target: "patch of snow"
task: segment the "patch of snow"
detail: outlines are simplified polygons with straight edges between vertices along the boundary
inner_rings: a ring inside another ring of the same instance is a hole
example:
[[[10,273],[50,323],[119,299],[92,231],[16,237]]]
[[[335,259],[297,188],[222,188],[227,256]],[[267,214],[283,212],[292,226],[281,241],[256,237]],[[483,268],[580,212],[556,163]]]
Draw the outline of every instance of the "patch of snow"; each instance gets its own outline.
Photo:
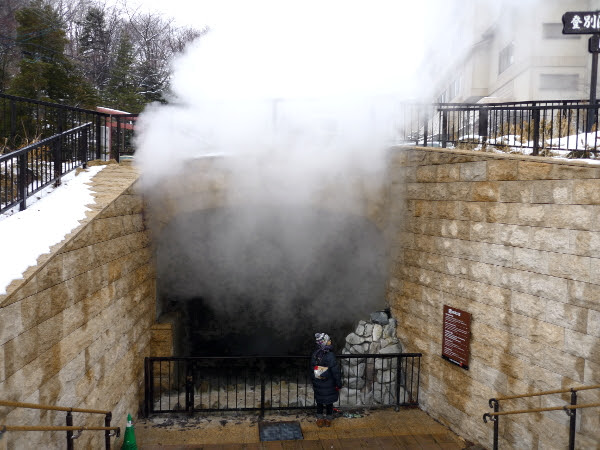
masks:
[[[86,205],[94,203],[94,198],[89,184],[91,179],[105,167],[105,165],[89,167],[75,176],[75,170],[62,178],[62,184],[57,188],[49,187],[29,199],[27,209],[23,211],[18,211],[18,207],[0,215],[0,235],[2,239],[0,246],[3,256],[0,260],[0,294],[6,294],[6,289],[13,280],[21,278],[27,268],[36,264],[39,256],[49,252],[52,246],[62,241],[67,234],[77,227],[89,209]],[[45,195],[51,191],[53,195]]]

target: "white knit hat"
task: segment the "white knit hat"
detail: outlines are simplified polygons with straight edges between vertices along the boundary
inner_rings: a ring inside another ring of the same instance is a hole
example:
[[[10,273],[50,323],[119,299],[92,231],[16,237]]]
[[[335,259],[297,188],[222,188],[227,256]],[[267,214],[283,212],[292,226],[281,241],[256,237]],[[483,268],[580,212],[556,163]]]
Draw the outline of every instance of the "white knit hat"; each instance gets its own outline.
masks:
[[[330,336],[325,333],[315,333],[315,339],[317,344],[322,345],[326,345],[330,340]]]

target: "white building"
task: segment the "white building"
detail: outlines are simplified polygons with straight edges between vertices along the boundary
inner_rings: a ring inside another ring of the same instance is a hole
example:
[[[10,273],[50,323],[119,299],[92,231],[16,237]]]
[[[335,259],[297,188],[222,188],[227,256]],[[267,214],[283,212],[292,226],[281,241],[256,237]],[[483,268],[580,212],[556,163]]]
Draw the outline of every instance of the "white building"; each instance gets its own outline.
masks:
[[[591,35],[563,35],[562,15],[568,11],[600,11],[600,0],[517,0],[497,1],[465,0],[456,4],[461,11],[452,28],[445,28],[436,43],[444,44],[435,49],[434,58],[427,61],[426,66],[433,81],[435,101],[450,102],[484,103],[541,100],[589,99],[592,55],[588,52],[588,40]]]

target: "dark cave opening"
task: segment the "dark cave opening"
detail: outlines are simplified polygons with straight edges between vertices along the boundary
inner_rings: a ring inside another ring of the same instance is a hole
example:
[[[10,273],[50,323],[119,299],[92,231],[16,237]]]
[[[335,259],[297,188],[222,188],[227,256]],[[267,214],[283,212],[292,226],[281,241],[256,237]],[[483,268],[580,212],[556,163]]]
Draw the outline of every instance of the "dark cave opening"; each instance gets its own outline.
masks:
[[[157,252],[159,311],[166,316],[174,317],[176,333],[176,356],[211,356],[290,355],[307,354],[314,347],[314,332],[326,332],[332,336],[336,350],[341,350],[343,340],[358,320],[363,319],[371,312],[385,307],[385,285],[387,281],[388,257],[382,233],[371,222],[361,217],[296,206],[292,207],[228,208],[199,211],[178,216],[164,228],[158,239]]]

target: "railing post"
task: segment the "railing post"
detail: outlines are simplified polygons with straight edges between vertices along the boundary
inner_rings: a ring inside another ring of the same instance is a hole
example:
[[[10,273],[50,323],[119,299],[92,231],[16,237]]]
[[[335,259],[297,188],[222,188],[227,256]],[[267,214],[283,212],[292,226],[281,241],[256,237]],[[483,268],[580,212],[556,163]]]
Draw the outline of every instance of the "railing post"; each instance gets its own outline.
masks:
[[[53,169],[55,181],[54,185],[59,187],[61,183],[62,167],[62,135],[52,143],[53,147],[54,171]]]
[[[24,153],[19,156],[18,165],[18,195],[20,198],[20,211],[26,210],[26,203],[27,197],[26,193],[27,179],[27,155],[28,154]]]
[[[426,147],[427,147],[428,141],[428,115],[429,114],[425,113],[424,118],[424,139],[423,146]],[[417,146],[418,144],[418,128],[417,130]]]
[[[194,406],[194,395],[193,388],[194,390],[193,371],[193,364],[186,364],[186,378],[185,389],[186,387],[185,400],[186,404],[185,407],[186,411],[192,413]]]
[[[418,357],[417,377],[416,390],[417,388],[416,402],[417,406],[419,403],[419,396],[420,376],[420,372],[421,360],[422,354],[419,354]],[[411,383],[411,396],[412,394],[412,381]]]
[[[540,122],[541,124],[540,115],[540,111],[541,110],[537,109],[532,110],[534,132],[533,141],[533,150],[532,155],[536,156],[539,154],[540,142],[539,144],[540,136]]]
[[[84,169],[87,168],[88,139],[89,139],[88,127],[85,127],[81,132],[79,143],[79,153],[80,153],[79,157],[82,163],[82,166]]]
[[[63,134],[64,128],[64,116],[62,108],[58,110],[58,133],[56,159],[57,163],[57,167],[55,167],[56,179],[55,185],[58,186],[61,184],[61,179],[63,171],[63,159],[64,147],[63,149],[64,142],[64,138]]]
[[[149,357],[145,357],[144,362],[144,377],[145,387],[144,385],[145,392],[144,411],[144,415],[147,419],[151,411],[151,407],[153,395],[151,384],[151,378],[150,374],[152,367],[151,361]]]
[[[11,113],[10,115],[11,119],[10,126],[10,130],[11,150],[14,150],[16,147],[16,124],[17,120],[16,113],[16,101],[13,99],[11,99],[10,104]]]
[[[569,411],[570,420],[569,433],[569,450],[575,450],[575,442],[576,424],[577,410],[573,409]],[[571,405],[577,405],[577,391],[571,388]]]
[[[66,433],[67,437],[67,450],[73,450],[74,447],[73,442],[73,431],[69,429]],[[68,411],[66,417],[66,426],[73,426],[73,419],[71,411]]]
[[[401,371],[401,366],[402,356],[397,356],[396,381],[395,391],[396,393],[396,404],[395,411],[399,411],[400,401],[400,397],[399,399],[400,393]]]
[[[260,378],[261,388],[260,411],[260,419],[264,418],[265,412],[265,391],[266,389],[265,384],[266,386],[265,379],[265,364],[264,360],[259,361]]]
[[[587,123],[586,132],[589,133],[593,131],[593,126],[596,120],[596,107],[597,109],[596,94],[597,75],[598,67],[598,52],[592,52],[592,65],[590,81],[590,96],[588,112],[587,117]]]
[[[110,430],[105,430],[105,446],[106,450],[110,450],[111,445],[110,442],[110,436],[111,438]],[[111,425],[112,413],[108,412],[105,417],[105,427],[110,427]]]
[[[117,125],[117,142],[115,155],[115,159],[118,164],[120,162],[121,140],[121,122],[120,118],[116,115]]]
[[[446,148],[447,146],[448,134],[448,111],[443,109],[442,114],[442,148]]]
[[[480,140],[481,144],[485,144],[489,136],[488,130],[489,126],[489,112],[488,108],[483,107],[479,109],[479,122],[478,133]]]
[[[101,146],[102,142],[101,135],[101,124],[102,116],[98,115],[96,117],[96,159],[100,160],[101,158]]]
[[[498,450],[499,425],[499,415],[493,415],[493,416],[488,413],[484,414],[484,415],[484,422],[487,420],[486,416],[490,418],[494,423],[493,434],[493,450]],[[489,406],[493,408],[494,412],[495,413],[499,412],[499,402],[495,398],[489,399]]]

